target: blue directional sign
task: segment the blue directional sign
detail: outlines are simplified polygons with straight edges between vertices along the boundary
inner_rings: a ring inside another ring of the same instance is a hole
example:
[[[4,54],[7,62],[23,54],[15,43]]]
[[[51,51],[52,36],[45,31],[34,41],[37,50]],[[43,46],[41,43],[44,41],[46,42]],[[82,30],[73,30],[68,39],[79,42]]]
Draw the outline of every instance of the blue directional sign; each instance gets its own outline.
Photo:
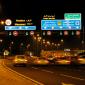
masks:
[[[5,26],[5,30],[36,30],[36,26]]]
[[[81,21],[79,20],[42,20],[41,23],[41,29],[44,30],[81,30]]]

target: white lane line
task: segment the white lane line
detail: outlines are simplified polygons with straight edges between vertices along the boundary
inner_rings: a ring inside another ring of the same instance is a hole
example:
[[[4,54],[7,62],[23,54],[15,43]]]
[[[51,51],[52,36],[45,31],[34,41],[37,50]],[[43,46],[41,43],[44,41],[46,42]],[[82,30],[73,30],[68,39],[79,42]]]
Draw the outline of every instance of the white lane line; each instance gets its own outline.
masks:
[[[41,71],[47,72],[50,73],[54,73],[54,72],[43,69]],[[34,69],[40,69],[35,67],[34,67],[30,67]]]
[[[42,83],[35,80],[23,75],[24,74],[21,74],[17,72],[6,66],[4,62],[3,63],[4,67],[10,71],[14,73],[15,73],[20,76],[33,82],[37,84],[34,85],[38,84],[36,85],[45,85],[43,84]]]
[[[85,79],[80,78],[67,75],[63,74],[59,74],[62,76],[68,77],[73,79],[80,80],[85,80]]]
[[[39,68],[33,67],[30,68],[37,69]]]
[[[54,72],[43,69],[41,71],[47,72],[50,73],[54,73]]]

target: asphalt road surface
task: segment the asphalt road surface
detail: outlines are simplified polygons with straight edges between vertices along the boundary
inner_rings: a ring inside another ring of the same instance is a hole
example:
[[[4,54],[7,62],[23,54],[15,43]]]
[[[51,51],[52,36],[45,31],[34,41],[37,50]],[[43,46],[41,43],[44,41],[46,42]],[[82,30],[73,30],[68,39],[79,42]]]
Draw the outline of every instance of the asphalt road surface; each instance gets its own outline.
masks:
[[[0,59],[0,85],[44,85],[40,83],[27,78],[26,77],[21,75],[18,73],[14,72],[11,70],[9,70],[9,68],[5,66],[2,59]]]
[[[23,75],[32,79],[45,85],[85,85],[85,66],[62,66],[54,65],[56,66],[51,65],[47,66],[30,65],[29,65],[26,67],[20,67],[22,66],[18,67],[14,67],[12,63],[13,62],[11,62],[7,60],[4,61],[6,66],[14,71],[15,71]]]

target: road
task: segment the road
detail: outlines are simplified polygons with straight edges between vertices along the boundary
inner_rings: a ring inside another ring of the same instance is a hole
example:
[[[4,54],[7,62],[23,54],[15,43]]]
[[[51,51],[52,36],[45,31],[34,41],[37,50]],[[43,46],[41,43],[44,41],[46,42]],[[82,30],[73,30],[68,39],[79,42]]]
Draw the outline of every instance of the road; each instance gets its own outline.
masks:
[[[42,83],[45,85],[85,85],[85,70],[83,65],[82,67],[76,66],[52,66],[54,65],[48,66],[41,66],[29,65],[26,67],[15,67],[11,64],[13,63],[9,61],[5,61],[6,66],[14,71],[15,71],[21,74],[34,80]]]
[[[5,60],[1,59],[0,60],[0,85],[44,85],[40,83],[29,78],[27,78],[24,76],[23,76],[16,72],[14,72],[11,70],[6,66],[5,65],[3,61]]]

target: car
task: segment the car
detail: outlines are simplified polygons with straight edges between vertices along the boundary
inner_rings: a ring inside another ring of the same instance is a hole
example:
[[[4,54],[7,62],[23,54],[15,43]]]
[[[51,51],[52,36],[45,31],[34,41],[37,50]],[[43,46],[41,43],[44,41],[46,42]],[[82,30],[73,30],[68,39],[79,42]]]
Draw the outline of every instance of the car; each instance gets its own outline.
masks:
[[[34,60],[34,64],[37,65],[48,65],[49,63],[49,61],[44,58],[38,58]]]
[[[22,55],[17,55],[14,57],[13,64],[14,66],[18,66],[22,65],[26,66],[28,62],[28,58],[27,60],[26,56]]]
[[[56,59],[54,58],[56,57],[50,56],[46,58],[48,59],[46,60],[48,60],[50,64],[55,64]]]
[[[85,55],[80,55],[78,58],[78,64],[85,64]]]
[[[63,65],[70,65],[71,63],[70,59],[65,58],[67,57],[61,57],[63,58],[59,58],[56,60],[56,64]]]

